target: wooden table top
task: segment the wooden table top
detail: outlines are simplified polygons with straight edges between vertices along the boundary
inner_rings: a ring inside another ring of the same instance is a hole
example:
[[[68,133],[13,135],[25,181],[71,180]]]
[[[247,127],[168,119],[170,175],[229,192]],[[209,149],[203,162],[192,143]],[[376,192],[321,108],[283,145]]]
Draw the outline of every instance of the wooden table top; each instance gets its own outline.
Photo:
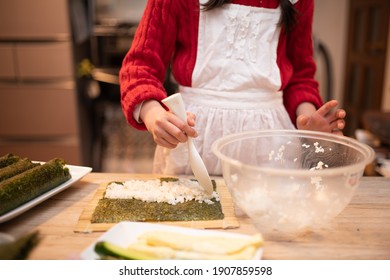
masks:
[[[390,260],[390,178],[378,177],[364,177],[351,202],[338,217],[324,227],[289,238],[271,238],[265,241],[263,259],[320,259],[324,260],[337,259],[365,260],[376,259]],[[100,184],[108,181],[132,179],[132,174],[98,173],[90,173],[81,180],[62,192],[54,196],[17,217],[0,225],[0,232],[10,234],[16,237],[38,229],[43,239],[30,255],[30,259],[46,260],[51,259],[78,259],[81,252],[96,240],[104,232],[82,233],[73,232],[81,214],[93,197]],[[247,217],[238,217],[240,227],[235,229],[225,229],[225,231],[250,234],[258,232]]]

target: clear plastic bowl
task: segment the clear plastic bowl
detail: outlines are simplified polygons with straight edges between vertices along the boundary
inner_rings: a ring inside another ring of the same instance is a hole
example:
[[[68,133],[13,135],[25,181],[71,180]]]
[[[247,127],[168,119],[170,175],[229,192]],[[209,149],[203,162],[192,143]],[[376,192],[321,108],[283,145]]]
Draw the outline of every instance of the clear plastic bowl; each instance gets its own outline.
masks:
[[[374,160],[375,154],[372,148],[352,138],[326,133],[298,130],[264,130],[262,131],[252,131],[234,134],[219,139],[212,145],[212,151],[221,161],[224,179],[236,206],[249,216],[255,225],[266,237],[274,234],[297,233],[326,223],[339,214],[350,202],[363,174],[366,165]]]

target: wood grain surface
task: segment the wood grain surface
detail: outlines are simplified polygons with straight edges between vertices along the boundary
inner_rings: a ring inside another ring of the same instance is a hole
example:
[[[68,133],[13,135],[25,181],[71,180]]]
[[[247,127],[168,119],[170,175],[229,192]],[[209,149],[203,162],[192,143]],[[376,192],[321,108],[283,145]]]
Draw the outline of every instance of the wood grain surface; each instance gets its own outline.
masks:
[[[368,260],[390,260],[390,178],[378,177],[364,177],[351,202],[342,213],[329,224],[317,229],[305,232],[296,236],[272,236],[265,239],[263,259],[288,259],[357,260],[361,259]],[[0,224],[0,231],[16,237],[38,229],[43,240],[30,255],[29,258],[42,260],[53,259],[80,259],[80,253],[105,232],[80,233],[74,231],[83,212],[88,206],[102,183],[114,180],[124,180],[144,175],[105,173],[90,173],[74,185],[33,208],[27,212],[7,222]],[[258,231],[246,216],[237,216],[239,227],[232,229],[216,229],[223,231],[237,233],[252,234]]]

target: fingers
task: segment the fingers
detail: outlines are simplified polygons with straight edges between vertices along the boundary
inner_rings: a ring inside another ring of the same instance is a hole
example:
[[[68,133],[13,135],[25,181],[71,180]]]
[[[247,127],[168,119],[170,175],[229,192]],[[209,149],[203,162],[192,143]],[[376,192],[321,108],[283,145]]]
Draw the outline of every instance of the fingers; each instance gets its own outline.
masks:
[[[345,110],[341,109],[333,110],[337,107],[338,103],[337,100],[332,100],[328,102],[327,102],[317,110],[317,113],[323,117],[327,117],[331,123],[337,119],[344,119],[346,115],[346,114]]]
[[[344,129],[345,125],[345,121],[344,119],[346,116],[346,112],[342,109],[338,109],[333,113],[328,115],[327,119],[329,122],[332,128],[332,129],[336,129],[340,130]]]
[[[327,102],[317,110],[317,113],[328,121],[330,125],[331,131],[336,130],[340,130],[344,129],[345,125],[344,117],[345,118],[346,117],[346,113],[344,109],[339,109],[335,110],[335,109],[338,104],[337,100],[332,100],[328,102]]]
[[[329,127],[331,131],[336,130],[340,130],[344,129],[345,125],[345,121],[343,119],[339,119],[335,121],[334,121],[329,124]]]
[[[183,142],[187,141],[187,136],[192,137],[196,137],[198,136],[196,130],[191,126],[195,125],[195,120],[194,114],[189,113],[189,117],[191,118],[185,122],[178,117],[172,113],[169,113],[169,116],[168,121],[174,126],[172,127],[167,128],[169,132],[173,135]],[[186,122],[190,121],[191,125],[190,125]]]
[[[346,114],[345,110],[341,109],[335,109],[338,103],[335,99],[331,101],[327,102],[322,106],[314,113],[310,115],[304,114],[297,117],[297,128],[300,129],[312,130],[326,132],[334,133],[339,135],[343,135],[342,131],[345,127],[345,120]]]
[[[188,137],[197,137],[197,131],[188,124],[172,113],[167,111],[164,116],[156,119],[153,126],[154,128],[152,132],[154,140],[158,145],[168,148],[174,148],[180,143],[185,143],[188,139]],[[195,124],[194,120],[195,118],[193,114],[190,117],[191,121],[190,122],[191,124]]]
[[[338,104],[337,100],[332,100],[327,102],[323,105],[317,110],[317,113],[323,117],[327,116]]]
[[[308,124],[309,120],[309,117],[305,115],[301,115],[299,116],[298,117],[296,122],[297,124],[297,128],[300,129],[305,129]]]
[[[196,115],[190,112],[187,112],[187,122],[189,126],[193,127],[195,126],[196,116]]]
[[[337,120],[331,123],[330,125],[331,129],[331,133],[339,135],[343,135],[343,133],[342,131],[345,127],[345,123],[344,119],[337,119]]]
[[[188,122],[182,120],[171,112],[165,110],[157,100],[151,100],[150,101],[144,102],[141,109],[140,116],[149,132],[152,134],[154,140],[158,145],[169,148],[175,148],[179,142],[185,143],[189,137],[197,137],[197,133],[193,126],[195,126],[195,115],[191,113],[187,113]]]
[[[160,133],[162,134],[157,134],[156,132],[154,139],[156,143],[157,144],[164,147],[171,149],[176,148],[179,143],[180,143],[176,138],[165,132]]]
[[[336,114],[338,118],[343,119],[346,117],[346,113],[345,110],[341,109],[340,109],[338,110],[337,110]]]

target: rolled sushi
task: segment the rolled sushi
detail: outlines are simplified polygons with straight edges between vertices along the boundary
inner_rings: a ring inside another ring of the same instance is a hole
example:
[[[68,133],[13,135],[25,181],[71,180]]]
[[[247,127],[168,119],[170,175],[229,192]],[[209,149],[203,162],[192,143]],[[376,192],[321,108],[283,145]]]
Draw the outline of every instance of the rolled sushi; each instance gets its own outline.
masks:
[[[30,169],[39,165],[41,164],[37,163],[34,163],[30,160],[28,158],[24,158],[24,159],[19,160],[12,164],[7,166],[0,169],[0,182],[5,180]]]
[[[39,164],[39,165],[22,173],[0,182],[0,215],[8,212],[33,199],[65,182],[71,178],[70,170],[65,166],[66,164],[64,160],[59,158],[55,158],[43,164]]]
[[[20,157],[12,154],[13,153],[9,153],[0,157],[0,169],[7,166],[12,164],[20,160]]]

